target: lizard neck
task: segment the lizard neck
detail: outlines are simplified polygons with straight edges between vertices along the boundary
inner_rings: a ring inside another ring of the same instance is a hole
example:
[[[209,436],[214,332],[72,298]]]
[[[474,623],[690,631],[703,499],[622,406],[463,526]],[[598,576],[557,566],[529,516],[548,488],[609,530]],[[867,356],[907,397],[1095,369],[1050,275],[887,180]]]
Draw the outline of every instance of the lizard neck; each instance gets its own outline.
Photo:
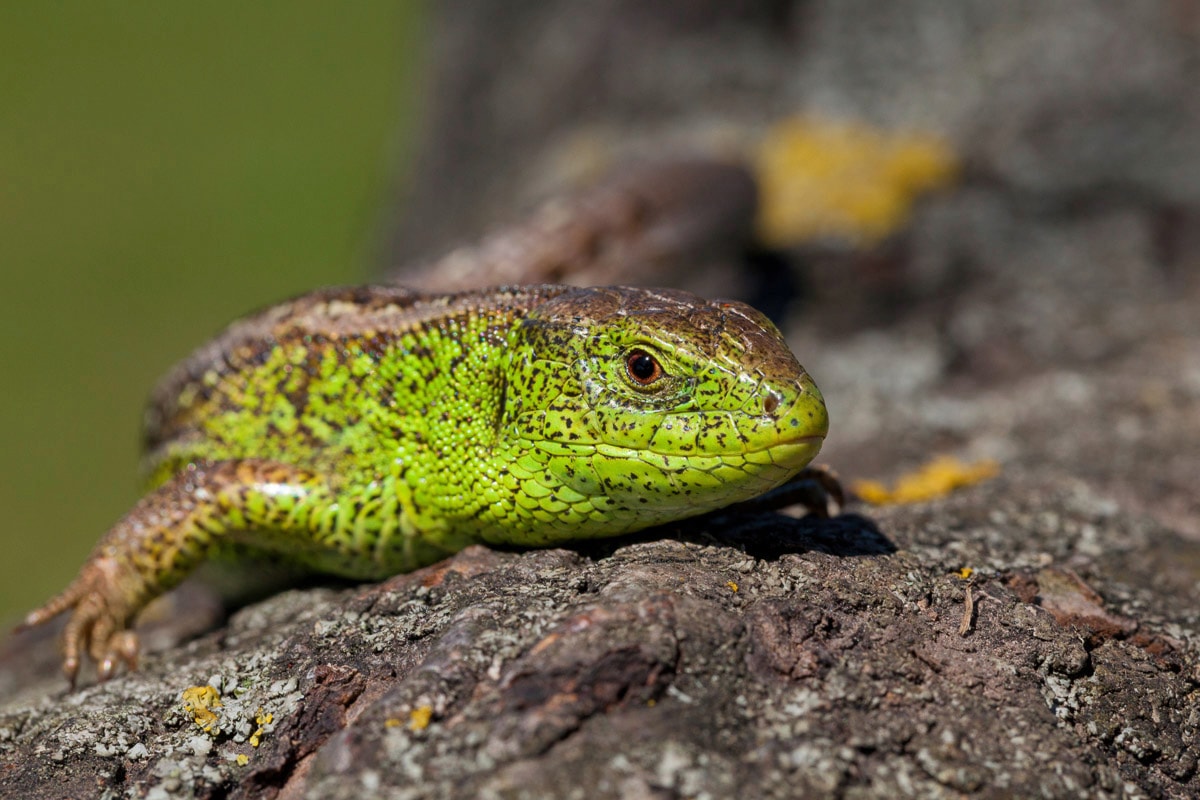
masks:
[[[501,316],[496,314],[447,317],[417,334],[414,344],[432,355],[422,360],[421,375],[398,376],[398,391],[405,391],[403,408],[397,407],[389,423],[396,426],[391,472],[405,531],[450,553],[479,540],[481,532],[491,526],[490,508],[504,498],[495,479],[495,465],[505,461],[498,432],[507,401],[507,346],[510,330],[519,321],[520,313]],[[400,364],[409,364],[413,359],[400,357]]]

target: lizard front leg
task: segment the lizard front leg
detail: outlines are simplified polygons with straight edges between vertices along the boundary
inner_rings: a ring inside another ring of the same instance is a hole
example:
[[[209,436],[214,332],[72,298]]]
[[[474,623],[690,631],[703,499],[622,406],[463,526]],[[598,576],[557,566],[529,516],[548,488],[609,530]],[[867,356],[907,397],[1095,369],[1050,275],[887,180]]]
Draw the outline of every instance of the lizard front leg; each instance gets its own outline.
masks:
[[[231,460],[189,466],[143,499],[105,535],[68,588],[25,618],[22,627],[38,626],[65,612],[72,612],[63,634],[65,675],[74,686],[84,652],[96,662],[101,680],[111,677],[121,664],[135,668],[139,645],[136,634],[129,627],[133,619],[150,600],[179,583],[191,570],[216,550],[244,539],[249,531],[252,544],[257,539],[298,541],[316,546],[324,512],[335,502],[331,488],[323,477],[282,463],[260,460]]]

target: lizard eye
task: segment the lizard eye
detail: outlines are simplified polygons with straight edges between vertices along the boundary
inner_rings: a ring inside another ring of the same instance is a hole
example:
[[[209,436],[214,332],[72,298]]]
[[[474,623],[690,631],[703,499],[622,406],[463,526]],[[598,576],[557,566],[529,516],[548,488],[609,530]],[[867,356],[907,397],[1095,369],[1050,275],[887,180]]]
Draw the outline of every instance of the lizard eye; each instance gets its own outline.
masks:
[[[644,350],[634,349],[626,357],[626,371],[633,382],[640,386],[649,386],[663,376],[663,370],[656,358]]]

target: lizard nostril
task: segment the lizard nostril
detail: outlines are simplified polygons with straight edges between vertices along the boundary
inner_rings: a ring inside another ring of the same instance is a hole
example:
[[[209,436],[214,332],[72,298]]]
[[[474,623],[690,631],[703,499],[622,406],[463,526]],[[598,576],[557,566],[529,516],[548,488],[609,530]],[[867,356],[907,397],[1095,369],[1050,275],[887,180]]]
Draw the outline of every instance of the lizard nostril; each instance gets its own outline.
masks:
[[[778,395],[772,392],[772,393],[767,394],[763,402],[764,413],[769,415],[774,413],[777,409],[781,400]]]

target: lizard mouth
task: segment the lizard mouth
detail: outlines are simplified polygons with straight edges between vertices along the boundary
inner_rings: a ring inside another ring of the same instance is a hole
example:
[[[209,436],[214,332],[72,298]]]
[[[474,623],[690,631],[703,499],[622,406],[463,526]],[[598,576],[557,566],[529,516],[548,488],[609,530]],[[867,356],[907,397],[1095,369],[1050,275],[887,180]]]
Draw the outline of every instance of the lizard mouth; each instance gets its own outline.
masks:
[[[822,434],[810,434],[808,435],[782,438],[775,446],[782,445],[789,445],[812,444],[820,445],[826,437]]]
[[[825,439],[824,435],[818,434],[808,434],[782,438],[768,444],[742,451],[742,454],[774,451],[780,448],[807,447],[819,448]]]
[[[768,457],[772,465],[790,470],[797,470],[807,465],[817,456],[825,437],[817,433],[780,440],[764,447],[746,453],[743,455],[753,462]]]

